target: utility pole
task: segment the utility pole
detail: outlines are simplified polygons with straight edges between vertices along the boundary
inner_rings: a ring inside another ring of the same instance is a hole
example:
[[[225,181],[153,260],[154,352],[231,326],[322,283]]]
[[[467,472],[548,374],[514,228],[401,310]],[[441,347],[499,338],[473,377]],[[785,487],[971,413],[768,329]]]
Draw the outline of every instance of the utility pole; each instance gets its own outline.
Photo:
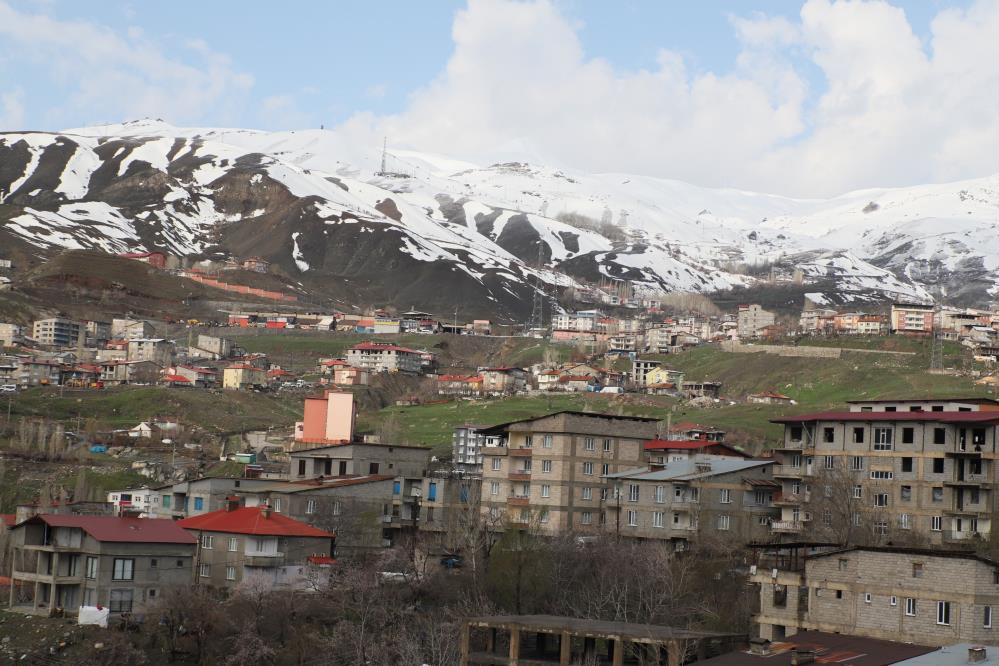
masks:
[[[381,166],[380,170],[379,175],[384,175],[386,172],[387,143],[387,135],[383,139],[383,149],[381,159]]]
[[[540,329],[543,324],[544,292],[543,284],[540,274],[543,264],[543,243],[539,239],[538,244],[537,271],[535,285],[535,289],[533,294],[531,318],[528,327],[528,334],[533,329]]]

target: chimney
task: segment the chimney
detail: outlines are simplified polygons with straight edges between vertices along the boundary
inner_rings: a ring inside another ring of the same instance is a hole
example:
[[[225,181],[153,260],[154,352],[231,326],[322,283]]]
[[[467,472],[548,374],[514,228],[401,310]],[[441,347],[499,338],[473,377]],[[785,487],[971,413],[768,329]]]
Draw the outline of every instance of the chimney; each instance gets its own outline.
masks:
[[[749,641],[750,645],[750,653],[757,656],[769,656],[771,653],[771,641],[764,638],[754,638]]]
[[[987,659],[987,651],[985,646],[979,645],[969,647],[968,652],[968,663],[973,664],[984,663]]]
[[[802,666],[802,665],[814,663],[816,659],[816,653],[814,649],[809,649],[798,647],[791,650],[791,666]]]

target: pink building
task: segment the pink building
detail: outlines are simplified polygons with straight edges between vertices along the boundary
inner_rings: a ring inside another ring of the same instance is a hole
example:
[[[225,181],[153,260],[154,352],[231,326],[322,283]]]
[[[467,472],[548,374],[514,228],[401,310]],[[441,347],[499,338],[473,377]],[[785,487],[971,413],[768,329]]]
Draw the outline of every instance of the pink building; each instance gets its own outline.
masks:
[[[352,440],[354,429],[356,412],[352,393],[327,389],[322,396],[310,396],[305,398],[304,413],[304,421],[296,423],[295,438],[296,442],[319,444],[347,443]]]

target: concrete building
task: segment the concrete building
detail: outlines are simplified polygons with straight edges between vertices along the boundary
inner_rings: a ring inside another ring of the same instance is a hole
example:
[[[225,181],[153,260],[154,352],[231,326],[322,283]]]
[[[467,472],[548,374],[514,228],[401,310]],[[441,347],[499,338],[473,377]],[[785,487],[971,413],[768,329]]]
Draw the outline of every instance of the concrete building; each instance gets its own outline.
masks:
[[[20,343],[22,340],[22,330],[20,326],[10,323],[0,323],[0,347],[6,347],[13,346]]]
[[[48,614],[57,607],[72,615],[76,615],[81,605],[108,607],[112,615],[142,611],[155,603],[164,588],[191,583],[196,540],[172,521],[96,516],[38,514],[11,527],[12,579],[10,609],[36,614]]]
[[[932,335],[934,331],[934,306],[930,304],[909,304],[895,303],[891,306],[889,326],[890,332],[898,334],[922,336]]]
[[[213,360],[219,360],[227,358],[231,356],[234,348],[234,344],[232,340],[227,338],[202,334],[199,334],[195,345],[189,347],[189,356],[192,358],[205,358]]]
[[[33,322],[32,337],[38,344],[57,347],[70,347],[80,345],[85,342],[85,328],[78,322],[60,317],[53,317]]]
[[[150,361],[162,367],[172,364],[175,350],[173,342],[159,338],[130,338],[128,342],[128,360],[133,362]]]
[[[661,361],[645,359],[636,359],[633,361],[632,378],[636,386],[643,387],[647,385],[649,373],[654,369],[658,368],[662,365]]]
[[[143,518],[148,517],[156,517],[161,499],[161,495],[158,490],[147,488],[117,490],[108,492],[108,503],[112,505],[114,515],[131,515]]]
[[[323,570],[308,571],[311,566],[329,565],[334,551],[335,535],[278,513],[268,506],[240,507],[237,498],[233,498],[220,510],[180,520],[175,524],[195,537],[198,543],[195,559],[195,582],[218,589],[233,589],[243,581],[256,578],[276,587],[294,589],[318,589]]]
[[[137,339],[145,339],[151,337],[154,333],[153,326],[147,321],[124,318],[113,318],[111,324],[111,338],[122,340]]]
[[[303,422],[297,422],[294,436],[296,442],[318,444],[333,444],[353,441],[356,412],[352,393],[333,390],[326,390],[321,396],[307,396],[304,401]]]
[[[346,353],[346,359],[349,365],[375,373],[382,372],[405,372],[417,374],[422,373],[423,361],[421,352],[394,344],[377,342],[362,342],[348,349]]]
[[[204,514],[225,508],[227,498],[245,491],[249,492],[276,483],[271,479],[257,479],[237,477],[204,477],[160,486],[152,489],[160,495],[159,502],[151,501],[150,505],[157,518],[168,518],[175,519]]]
[[[388,475],[413,479],[423,479],[429,461],[430,449],[424,446],[354,442],[337,444],[289,451],[290,464],[289,479],[295,481],[334,477],[368,475]]]
[[[235,390],[246,390],[256,388],[266,387],[268,382],[266,370],[253,365],[242,363],[238,363],[227,366],[223,370],[223,388]]]
[[[745,304],[738,307],[737,322],[737,326],[738,336],[745,339],[759,337],[765,327],[771,326],[775,323],[776,317],[774,313],[763,309],[759,304]]]
[[[989,399],[956,399],[934,400],[896,400],[852,401],[848,411],[821,412],[774,419],[785,428],[783,442],[776,448],[774,477],[782,483],[782,518],[773,525],[775,533],[818,536],[843,530],[845,520],[857,528],[872,530],[873,536],[886,542],[894,534],[921,533],[935,544],[963,542],[986,536],[991,532],[991,517],[997,506],[995,489],[997,481],[999,402]]]
[[[483,457],[482,450],[485,444],[485,437],[480,431],[483,426],[465,424],[454,429],[452,440],[452,463],[459,469],[468,473],[480,474],[482,470]]]
[[[935,646],[964,642],[995,644],[999,638],[999,627],[993,619],[993,612],[999,611],[999,562],[965,551],[886,547],[855,547],[806,555],[798,568],[759,569],[750,579],[760,585],[760,611],[756,618],[761,638],[778,640],[804,630],[856,635]]]
[[[622,537],[668,541],[674,550],[685,550],[690,542],[705,537],[732,539],[741,543],[767,537],[770,532],[770,523],[780,515],[773,502],[781,487],[771,477],[772,461],[750,460],[734,456],[703,457],[695,455],[687,459],[609,474],[606,477],[612,488],[609,501],[604,503],[602,523],[606,531]]]
[[[545,416],[497,425],[480,431],[484,438],[481,506],[487,520],[494,525],[526,526],[536,524],[541,532],[553,534],[597,530],[608,494],[607,475],[641,465],[643,442],[655,438],[661,427],[657,419],[562,411]]]

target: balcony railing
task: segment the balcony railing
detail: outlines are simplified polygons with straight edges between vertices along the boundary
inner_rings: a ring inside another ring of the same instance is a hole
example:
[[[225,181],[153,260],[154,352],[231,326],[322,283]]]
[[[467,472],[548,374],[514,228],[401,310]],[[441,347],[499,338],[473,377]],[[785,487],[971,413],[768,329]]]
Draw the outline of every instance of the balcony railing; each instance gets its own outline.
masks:
[[[529,497],[522,495],[514,495],[507,498],[508,505],[515,506],[528,506],[529,502]]]
[[[807,503],[810,499],[810,493],[789,493],[774,497],[773,504],[777,506],[795,506]]]
[[[808,467],[787,465],[775,465],[773,469],[773,477],[797,478],[801,478],[812,475],[812,468]]]
[[[533,449],[529,448],[512,448],[508,450],[510,457],[531,457],[533,454]]]
[[[244,561],[244,566],[255,567],[273,567],[282,566],[284,562],[284,553],[269,553],[254,552],[250,553],[246,553]]]
[[[783,520],[778,521],[773,521],[771,524],[771,531],[777,533],[800,533],[804,527],[803,521]]]
[[[509,472],[508,477],[510,480],[519,481],[529,481],[531,478],[531,470],[525,470],[522,469],[518,470],[513,470]]]

